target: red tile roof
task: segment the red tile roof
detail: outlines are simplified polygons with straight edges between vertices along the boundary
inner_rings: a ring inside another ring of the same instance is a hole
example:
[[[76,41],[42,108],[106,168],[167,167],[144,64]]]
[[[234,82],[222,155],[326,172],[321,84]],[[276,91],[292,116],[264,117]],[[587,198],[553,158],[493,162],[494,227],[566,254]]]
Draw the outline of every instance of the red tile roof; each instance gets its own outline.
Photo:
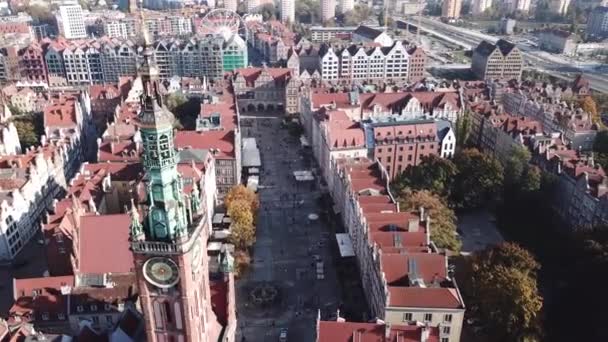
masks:
[[[430,287],[425,288],[417,287],[397,287],[389,286],[388,288],[390,297],[388,305],[394,307],[409,307],[432,308],[439,308],[458,309],[463,308],[463,304],[461,303],[456,289],[452,288]]]
[[[287,68],[268,68],[252,67],[250,66],[248,67],[234,70],[233,72],[235,76],[242,75],[245,79],[247,86],[253,86],[263,71],[268,73],[273,79],[277,85],[284,84],[291,75],[291,70]]]
[[[66,320],[67,316],[67,301],[64,294],[61,291],[62,287],[74,287],[74,276],[61,276],[59,277],[46,277],[23,279],[14,279],[13,298],[15,302],[10,311],[12,314],[20,316],[29,316],[33,319],[39,319],[42,313],[47,313],[54,316],[49,318],[57,321],[57,314],[63,313]]]
[[[130,218],[128,214],[116,214],[112,215],[99,215],[85,216],[81,218],[79,261],[80,259],[79,273],[99,274],[110,273],[128,273],[133,271],[133,257],[130,250],[129,239],[129,232]]]
[[[204,132],[186,131],[178,131],[175,136],[174,143],[177,148],[183,148],[204,149],[209,150],[214,149],[219,150],[213,155],[217,159],[231,159],[235,158],[235,147],[234,143],[235,135],[233,130],[221,130],[219,131],[208,131]]]
[[[414,325],[393,325],[388,328],[385,324],[371,323],[339,322],[338,321],[318,321],[319,328],[318,337],[318,342],[416,342],[420,342],[423,329],[429,329],[428,333],[428,337],[424,342],[439,342],[439,331],[437,327],[421,327]]]
[[[410,277],[414,277],[421,278],[428,287],[434,281],[440,282],[446,279],[447,275],[447,261],[444,255],[429,253],[388,254],[383,254],[381,260],[382,271],[384,272],[387,283],[391,286],[397,286],[404,283],[404,286],[409,286]],[[416,274],[411,273],[410,265],[413,260],[417,265]]]
[[[75,99],[61,96],[57,99],[53,99],[45,109],[43,114],[45,127],[75,127],[77,124],[76,112],[75,107],[77,104]]]

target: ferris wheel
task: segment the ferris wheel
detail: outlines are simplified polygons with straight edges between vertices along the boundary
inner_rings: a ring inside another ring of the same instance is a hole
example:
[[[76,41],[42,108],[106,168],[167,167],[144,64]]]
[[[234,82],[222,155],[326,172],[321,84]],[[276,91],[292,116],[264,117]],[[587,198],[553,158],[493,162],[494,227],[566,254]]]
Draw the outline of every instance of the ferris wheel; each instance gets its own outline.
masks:
[[[214,9],[206,14],[201,21],[201,32],[204,34],[222,35],[226,40],[236,34],[240,35],[244,40],[246,37],[246,29],[245,24],[240,15],[233,11],[225,9]]]

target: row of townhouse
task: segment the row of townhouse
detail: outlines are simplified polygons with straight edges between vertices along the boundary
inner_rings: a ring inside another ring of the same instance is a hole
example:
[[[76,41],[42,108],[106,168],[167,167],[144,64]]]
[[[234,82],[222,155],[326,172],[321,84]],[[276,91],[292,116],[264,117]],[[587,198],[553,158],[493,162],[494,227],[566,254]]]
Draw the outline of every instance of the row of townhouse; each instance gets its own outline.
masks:
[[[389,185],[390,178],[382,164],[363,158],[332,159],[333,171],[330,192],[351,241],[361,274],[363,286],[372,315],[392,326],[426,326],[437,330],[441,342],[459,341],[464,320],[465,306],[445,255],[437,253],[437,249],[430,239],[432,220],[422,207],[416,211],[402,211],[390,192]]]
[[[520,86],[516,85],[507,88],[502,96],[501,104],[506,112],[535,119],[541,123],[543,128],[544,132],[549,133],[557,132],[562,134],[569,143],[573,149],[591,150],[599,127],[593,121],[592,115],[584,111],[579,105],[572,101],[568,103],[565,101],[569,96],[563,92],[555,92],[548,94],[545,92],[540,92],[537,88],[528,86],[524,84]]]
[[[131,40],[107,39],[80,41],[69,41],[59,38],[54,40],[47,39],[32,44],[18,51],[18,73],[22,79],[32,82],[39,82],[54,86],[73,86],[117,82],[120,76],[131,76],[135,74],[143,50]],[[154,45],[154,57],[157,62],[161,79],[168,79],[174,76],[195,77],[222,78],[225,72],[245,67],[248,61],[246,44],[240,36],[234,35],[228,39],[218,36],[210,36],[181,40],[174,39],[157,41]],[[8,55],[2,54],[0,69],[10,69]]]
[[[443,158],[449,158],[453,156],[456,144],[456,139],[452,126],[461,113],[460,95],[456,92],[433,92],[365,93],[360,94],[356,91],[329,93],[313,87],[301,102],[300,120],[309,139],[323,175],[327,176],[332,173],[330,159],[335,158],[344,158],[368,156],[383,163],[391,179],[398,175],[410,166],[418,165],[424,156],[437,155]]]
[[[546,172],[555,174],[557,181],[551,204],[556,214],[573,229],[583,229],[608,222],[608,180],[604,171],[594,160],[593,155],[582,151],[586,146],[579,141],[568,136],[560,130],[548,128],[544,125],[541,117],[535,115],[523,116],[518,113],[510,113],[505,111],[502,106],[481,100],[476,100],[469,104],[472,118],[471,123],[470,141],[484,151],[493,154],[504,164],[516,148],[526,148],[532,152],[532,162]],[[509,95],[505,92],[503,99]]]
[[[41,139],[41,146],[21,152],[17,146],[11,154],[5,147],[18,144],[18,135],[13,135],[10,144],[4,143],[6,155],[0,157],[2,180],[0,210],[0,260],[12,260],[16,256],[38,231],[39,223],[47,208],[51,206],[53,199],[65,193],[66,183],[76,172],[81,162],[85,160],[94,146],[95,133],[92,129],[89,100],[86,93],[71,95],[51,95],[43,113],[44,135]],[[8,129],[10,133],[10,123]]]
[[[322,45],[319,49],[318,67],[322,81],[335,81],[339,80],[356,81],[374,79],[418,81],[423,78],[426,61],[426,55],[421,47],[409,46],[400,41],[395,41],[390,47],[353,45],[343,48],[334,47],[330,45]]]

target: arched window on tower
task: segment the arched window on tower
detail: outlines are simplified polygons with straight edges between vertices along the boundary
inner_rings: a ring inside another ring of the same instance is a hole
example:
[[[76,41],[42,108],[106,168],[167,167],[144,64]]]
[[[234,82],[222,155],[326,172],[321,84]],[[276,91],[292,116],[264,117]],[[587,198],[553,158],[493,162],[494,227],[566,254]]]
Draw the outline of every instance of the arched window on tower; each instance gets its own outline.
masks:
[[[169,301],[165,301],[163,304],[163,307],[165,315],[165,320],[167,324],[172,324],[173,322],[173,318],[171,309],[171,305]]]

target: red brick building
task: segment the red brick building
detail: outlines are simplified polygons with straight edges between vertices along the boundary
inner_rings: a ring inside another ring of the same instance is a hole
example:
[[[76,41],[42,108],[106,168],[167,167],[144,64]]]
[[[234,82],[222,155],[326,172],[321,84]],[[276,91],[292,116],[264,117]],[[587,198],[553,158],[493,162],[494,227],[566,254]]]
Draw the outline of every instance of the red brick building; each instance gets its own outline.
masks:
[[[431,120],[417,120],[411,122],[395,124],[396,123],[373,123],[371,129],[367,131],[369,141],[369,134],[373,134],[373,139],[374,143],[373,148],[374,157],[384,166],[391,179],[403,171],[409,166],[414,166],[420,164],[422,156],[437,155],[441,147],[437,135],[437,127],[435,122]]]
[[[414,81],[418,81],[424,78],[425,67],[426,63],[426,55],[422,48],[417,47],[413,47],[408,50],[409,56],[410,54],[408,69],[409,67],[408,74],[408,81],[412,82]]]
[[[36,82],[41,82],[48,83],[47,72],[43,49],[39,43],[33,43],[27,47],[19,51],[19,68],[21,77],[29,81]]]

